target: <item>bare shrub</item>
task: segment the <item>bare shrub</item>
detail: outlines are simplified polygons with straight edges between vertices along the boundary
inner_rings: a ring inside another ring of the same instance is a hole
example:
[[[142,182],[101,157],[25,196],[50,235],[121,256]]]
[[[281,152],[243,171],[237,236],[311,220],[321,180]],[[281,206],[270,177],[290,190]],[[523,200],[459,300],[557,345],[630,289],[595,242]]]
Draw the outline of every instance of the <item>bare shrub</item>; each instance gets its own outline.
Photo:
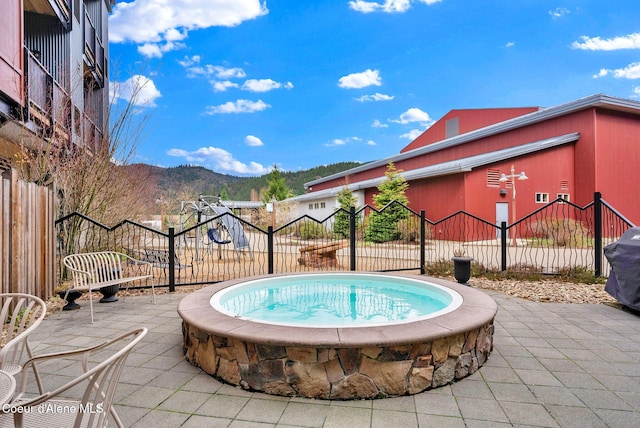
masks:
[[[539,239],[549,240],[547,245],[566,246],[582,246],[588,244],[588,231],[581,222],[568,218],[561,218],[557,219],[546,219],[533,223],[530,227],[532,234]]]

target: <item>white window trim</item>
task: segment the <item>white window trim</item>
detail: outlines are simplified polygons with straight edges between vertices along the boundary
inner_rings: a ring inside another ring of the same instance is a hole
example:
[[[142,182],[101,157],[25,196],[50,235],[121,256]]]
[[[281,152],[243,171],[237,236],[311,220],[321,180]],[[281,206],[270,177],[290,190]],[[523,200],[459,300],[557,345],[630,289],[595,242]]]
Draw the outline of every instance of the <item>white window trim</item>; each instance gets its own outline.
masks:
[[[536,192],[535,195],[535,202],[538,204],[545,204],[549,202],[549,193],[545,192]]]

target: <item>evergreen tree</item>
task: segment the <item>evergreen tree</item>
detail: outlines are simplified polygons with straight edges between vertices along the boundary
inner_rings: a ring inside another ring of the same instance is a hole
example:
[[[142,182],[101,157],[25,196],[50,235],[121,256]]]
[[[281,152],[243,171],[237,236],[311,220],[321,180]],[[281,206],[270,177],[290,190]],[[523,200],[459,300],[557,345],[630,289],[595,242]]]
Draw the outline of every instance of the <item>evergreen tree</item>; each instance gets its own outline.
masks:
[[[264,194],[263,202],[268,203],[274,198],[279,201],[286,199],[293,196],[292,190],[288,188],[283,177],[282,177],[277,165],[274,164],[269,176],[268,183],[268,187]]]
[[[345,186],[337,195],[337,200],[340,207],[335,209],[340,211],[336,213],[333,225],[333,232],[336,238],[348,238],[350,229],[349,217],[350,207],[356,207],[357,199],[349,188]]]
[[[397,170],[393,162],[389,162],[385,175],[386,179],[382,181],[378,187],[379,193],[373,196],[374,207],[381,212],[372,212],[369,217],[369,224],[365,234],[365,239],[374,242],[386,242],[399,239],[401,234],[397,226],[399,221],[408,217],[410,212],[404,207],[409,203],[408,199],[405,195],[408,185],[405,179],[400,174],[401,170]]]

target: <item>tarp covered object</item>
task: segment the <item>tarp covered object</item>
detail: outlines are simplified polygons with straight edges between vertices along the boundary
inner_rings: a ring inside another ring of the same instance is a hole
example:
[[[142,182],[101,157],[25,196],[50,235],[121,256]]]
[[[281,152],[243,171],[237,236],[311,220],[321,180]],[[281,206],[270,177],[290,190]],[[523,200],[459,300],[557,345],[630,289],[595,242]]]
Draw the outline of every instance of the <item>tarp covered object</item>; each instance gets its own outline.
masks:
[[[605,287],[605,291],[618,300],[622,305],[636,310],[640,310],[640,227],[633,227],[624,233],[619,240],[604,247],[604,253],[611,266],[611,271]]]
[[[249,241],[244,232],[242,225],[236,218],[231,215],[233,213],[228,208],[224,206],[212,205],[211,208],[217,215],[221,215],[221,221],[225,228],[226,228],[232,239],[236,250],[241,249],[250,248]]]

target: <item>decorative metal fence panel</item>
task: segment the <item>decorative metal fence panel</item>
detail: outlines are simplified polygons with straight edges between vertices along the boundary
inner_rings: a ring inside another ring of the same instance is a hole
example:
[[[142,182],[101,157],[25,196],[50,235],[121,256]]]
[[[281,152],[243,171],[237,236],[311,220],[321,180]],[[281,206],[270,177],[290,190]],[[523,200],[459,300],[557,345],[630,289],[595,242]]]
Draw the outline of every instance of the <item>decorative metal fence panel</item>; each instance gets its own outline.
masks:
[[[465,256],[472,257],[474,261],[488,269],[497,270],[501,269],[500,256],[502,248],[500,239],[500,228],[494,224],[462,211],[460,211],[436,222],[428,222],[428,232],[426,238],[426,244],[427,263],[437,264],[449,261],[453,256]]]
[[[511,270],[549,273],[553,274],[575,269],[594,270],[594,244],[596,237],[594,233],[594,213],[593,204],[583,208],[561,199],[557,199],[525,217],[512,226],[509,232],[507,256],[507,269]]]
[[[175,251],[178,259],[184,266],[177,271],[175,284],[195,284],[217,282],[231,279],[264,274],[268,274],[268,265],[264,255],[268,253],[267,248],[266,232],[255,226],[230,213],[225,213],[193,226],[175,234],[173,238]],[[164,270],[162,278],[166,278],[170,271]],[[171,240],[171,229],[166,239]],[[242,237],[241,241],[237,241],[234,237]],[[223,223],[228,223],[228,230]]]
[[[485,269],[536,272],[555,274],[571,270],[587,270],[597,275],[608,274],[608,266],[603,256],[603,246],[618,239],[632,224],[612,208],[596,194],[593,202],[583,208],[559,198],[511,225],[493,223],[462,211],[435,222],[426,219],[424,212],[417,213],[395,201],[379,210],[369,206],[349,211],[340,209],[321,221],[306,215],[278,227],[254,225],[222,207],[217,216],[207,216],[205,221],[189,225],[177,232],[172,228],[165,232],[126,220],[112,227],[102,225],[76,212],[57,221],[59,255],[110,249],[123,252],[135,258],[153,262],[154,277],[139,287],[149,286],[151,281],[158,286],[168,286],[171,291],[177,286],[204,284],[251,276],[290,272],[354,270],[361,271],[412,271],[424,273],[425,266],[449,262],[453,256],[467,255]],[[65,273],[61,272],[61,280],[65,280]]]
[[[594,251],[594,274],[597,276],[608,276],[610,270],[610,266],[607,260],[604,256],[604,247],[616,241],[630,228],[634,226],[632,222],[627,219],[604,200],[596,197],[594,202],[596,215],[594,216],[596,235],[602,237],[601,241],[596,240]],[[601,203],[601,208],[597,208],[598,203]],[[600,226],[602,230],[597,230]]]

